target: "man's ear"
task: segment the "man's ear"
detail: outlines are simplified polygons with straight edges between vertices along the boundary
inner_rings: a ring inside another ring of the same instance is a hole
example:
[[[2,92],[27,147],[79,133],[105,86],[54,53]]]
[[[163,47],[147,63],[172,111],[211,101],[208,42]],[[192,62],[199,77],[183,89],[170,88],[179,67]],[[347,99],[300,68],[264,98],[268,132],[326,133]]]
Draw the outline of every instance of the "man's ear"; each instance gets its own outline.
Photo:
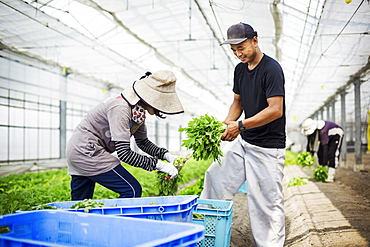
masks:
[[[252,42],[256,45],[258,44],[258,38],[259,37],[255,36],[252,38]]]

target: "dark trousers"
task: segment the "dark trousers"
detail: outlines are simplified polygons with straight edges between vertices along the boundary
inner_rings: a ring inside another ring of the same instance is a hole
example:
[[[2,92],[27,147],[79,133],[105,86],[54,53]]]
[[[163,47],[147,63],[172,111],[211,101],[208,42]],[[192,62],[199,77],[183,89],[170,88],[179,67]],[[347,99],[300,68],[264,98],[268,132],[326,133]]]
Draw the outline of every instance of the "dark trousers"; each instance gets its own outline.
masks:
[[[319,160],[319,164],[323,166],[327,166],[329,167],[336,168],[339,162],[340,150],[342,142],[342,138],[338,135],[335,135],[334,137],[330,139],[328,145],[320,145],[317,153]]]
[[[95,183],[98,183],[107,188],[119,194],[119,198],[126,198],[141,197],[142,192],[142,188],[140,184],[135,177],[130,174],[121,164],[111,170],[105,173],[94,176],[80,176],[72,175],[71,186],[71,194],[72,200],[77,200],[92,199],[94,193]]]

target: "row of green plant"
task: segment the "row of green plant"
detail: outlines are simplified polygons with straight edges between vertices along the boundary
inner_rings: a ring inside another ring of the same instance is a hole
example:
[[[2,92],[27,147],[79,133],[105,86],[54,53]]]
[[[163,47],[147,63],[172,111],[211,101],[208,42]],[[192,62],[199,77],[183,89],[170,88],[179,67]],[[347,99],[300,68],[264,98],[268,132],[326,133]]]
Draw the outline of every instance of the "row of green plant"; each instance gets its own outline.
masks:
[[[290,152],[292,151],[287,150],[287,157],[289,154],[289,158],[286,159],[285,165],[295,165],[293,164],[299,165],[303,168],[309,171],[312,171],[312,178],[317,181],[321,182],[325,182],[328,177],[328,172],[327,168],[319,165],[317,167],[315,160],[315,158],[308,152],[296,153]],[[287,187],[296,186],[307,184],[308,181],[310,177],[293,177],[289,182]]]
[[[29,210],[31,207],[47,203],[61,201],[70,201],[70,177],[67,173],[67,169],[59,169],[61,170],[47,171],[43,172],[14,175],[0,178],[0,215],[16,212],[18,210]],[[203,188],[204,173],[213,160],[204,161],[191,159],[186,162],[181,171],[181,179],[177,184],[184,185],[195,179],[196,182],[186,187],[178,193],[172,194],[187,195],[200,195]],[[157,172],[148,172],[142,169],[123,164],[124,167],[138,179],[142,186],[143,191],[142,197],[161,196]],[[117,198],[118,194],[98,184],[95,187],[94,199],[110,199]],[[287,150],[286,165],[297,164],[296,160],[297,154]],[[171,180],[162,182],[171,182]]]
[[[0,178],[0,215],[16,212],[18,210],[29,210],[34,206],[52,202],[65,201],[71,200],[70,193],[70,177],[67,173],[67,169],[60,169],[60,170],[14,175]],[[159,194],[157,183],[157,175],[156,171],[150,172],[124,164],[122,165],[135,176],[141,184],[143,189],[142,197],[158,196]],[[185,184],[194,179],[197,179],[203,176],[212,161],[195,161],[190,158],[186,163],[182,170],[182,178],[179,184]],[[95,186],[94,199],[110,199],[117,198],[118,194],[98,184]]]

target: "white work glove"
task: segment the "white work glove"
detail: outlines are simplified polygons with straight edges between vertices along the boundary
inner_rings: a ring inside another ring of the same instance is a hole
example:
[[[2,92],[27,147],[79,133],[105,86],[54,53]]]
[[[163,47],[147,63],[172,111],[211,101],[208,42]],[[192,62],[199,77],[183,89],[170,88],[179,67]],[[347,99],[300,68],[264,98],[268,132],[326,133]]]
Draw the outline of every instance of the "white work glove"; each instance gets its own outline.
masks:
[[[171,163],[161,162],[163,161],[158,160],[158,162],[156,166],[156,169],[171,176],[170,178],[174,178],[178,175],[178,171],[176,167]]]
[[[168,152],[164,154],[164,159],[169,162],[172,163],[173,163],[176,158],[178,158],[178,156],[173,155]]]

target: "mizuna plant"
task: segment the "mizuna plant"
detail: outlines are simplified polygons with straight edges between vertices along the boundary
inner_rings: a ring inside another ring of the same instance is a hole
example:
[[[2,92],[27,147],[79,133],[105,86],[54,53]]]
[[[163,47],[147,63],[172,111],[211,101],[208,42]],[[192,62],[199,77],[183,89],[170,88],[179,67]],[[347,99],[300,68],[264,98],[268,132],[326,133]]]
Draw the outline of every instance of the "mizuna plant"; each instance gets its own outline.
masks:
[[[187,160],[191,158],[196,161],[204,161],[211,160],[212,162],[217,160],[221,166],[220,158],[224,155],[221,149],[221,140],[220,138],[225,129],[225,124],[217,120],[212,116],[206,114],[198,118],[194,118],[188,123],[188,127],[179,129],[179,132],[186,132],[188,138],[184,140],[181,145],[192,151],[191,155],[185,157],[181,157],[175,160],[174,165],[178,170],[178,177],[169,180],[167,174],[158,173],[157,178],[157,186],[159,191],[159,195],[162,196],[175,195],[178,189],[178,185],[182,180],[183,175],[181,170],[184,166]]]
[[[180,132],[186,132],[187,136],[187,139],[183,140],[182,145],[188,149],[193,151],[192,158],[197,161],[202,160],[206,160],[211,159],[212,161],[216,161],[221,165],[220,159],[223,155],[221,148],[221,140],[220,138],[223,132],[225,131],[226,125],[221,122],[217,120],[212,116],[206,114],[197,118],[193,118],[193,120],[188,123],[188,127],[179,129]]]

